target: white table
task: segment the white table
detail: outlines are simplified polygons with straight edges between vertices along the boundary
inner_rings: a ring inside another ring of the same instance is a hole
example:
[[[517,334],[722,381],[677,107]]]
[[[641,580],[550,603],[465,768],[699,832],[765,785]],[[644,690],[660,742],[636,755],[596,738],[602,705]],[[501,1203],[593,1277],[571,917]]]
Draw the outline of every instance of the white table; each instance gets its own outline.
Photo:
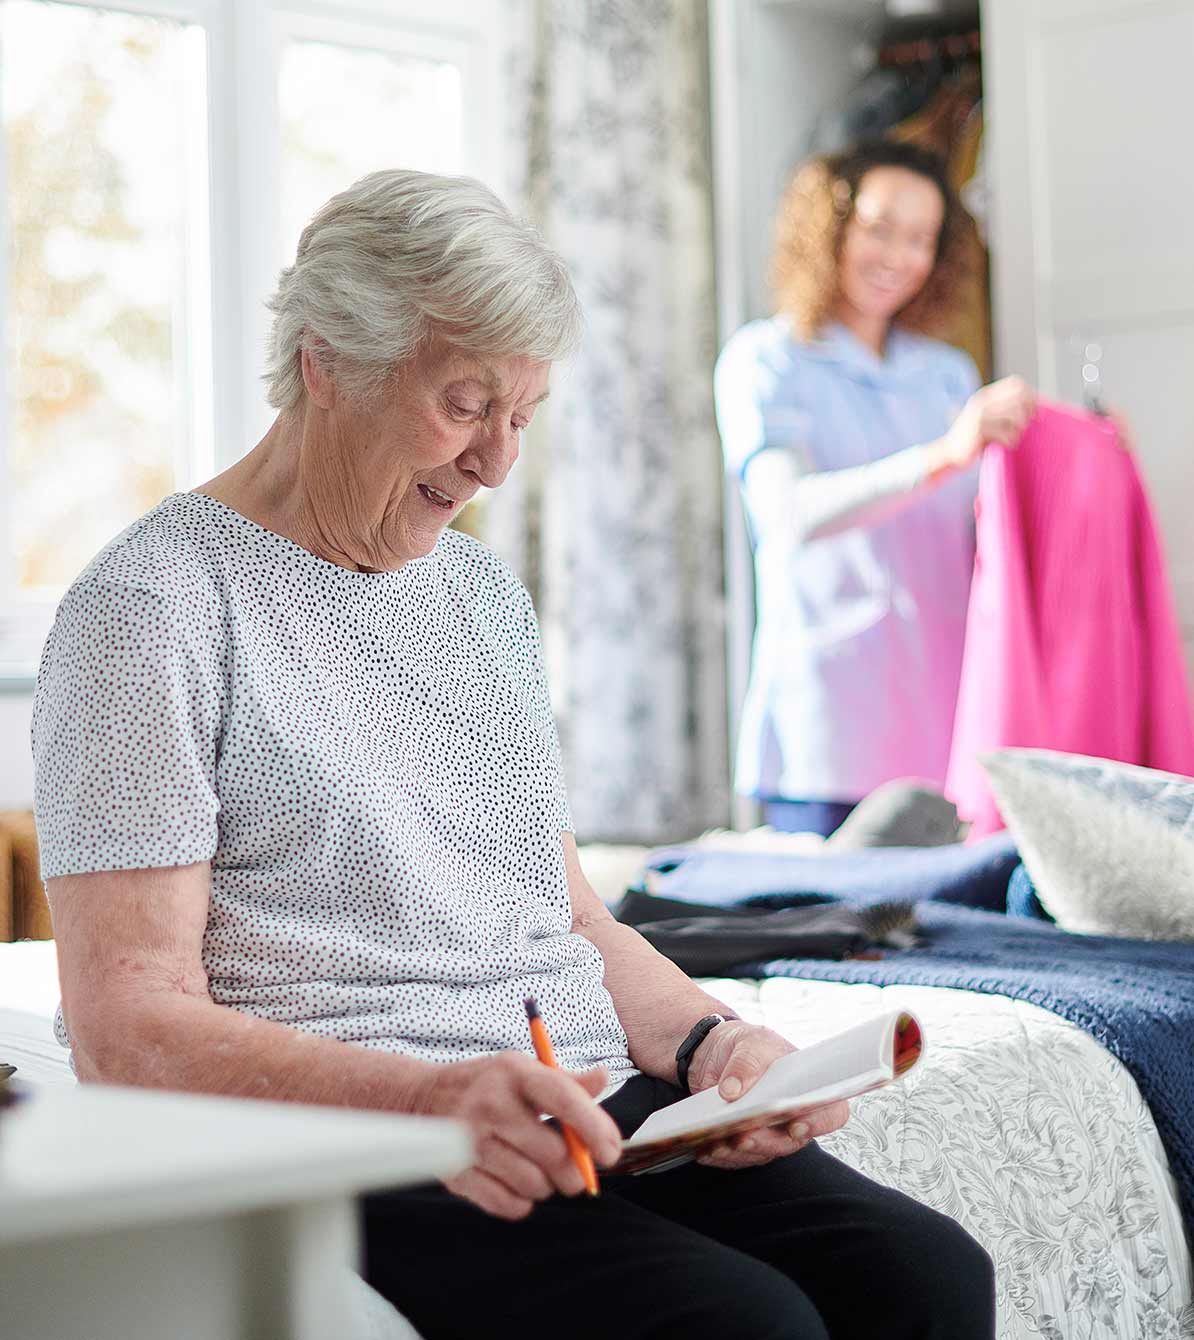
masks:
[[[84,1086],[45,1090],[0,1115],[0,1334],[34,1340],[331,1340],[351,1334],[349,1288],[358,1258],[357,1193],[446,1177],[468,1165],[472,1151],[466,1127],[456,1122],[264,1102]]]

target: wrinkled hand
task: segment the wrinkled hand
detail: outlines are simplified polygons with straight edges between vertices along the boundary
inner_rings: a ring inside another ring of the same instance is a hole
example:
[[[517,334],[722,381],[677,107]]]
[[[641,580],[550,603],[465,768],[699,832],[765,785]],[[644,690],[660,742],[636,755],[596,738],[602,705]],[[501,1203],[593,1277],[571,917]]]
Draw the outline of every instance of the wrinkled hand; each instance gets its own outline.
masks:
[[[574,1197],[584,1190],[583,1177],[571,1161],[561,1132],[540,1119],[544,1113],[572,1125],[600,1167],[614,1164],[622,1151],[621,1134],[611,1117],[594,1101],[608,1082],[604,1066],[576,1074],[553,1069],[523,1053],[511,1051],[478,1060],[432,1066],[416,1107],[419,1112],[465,1120],[473,1131],[476,1159],[472,1166],[444,1183],[449,1190],[501,1219],[518,1220],[529,1214],[536,1203],[556,1193]]]
[[[988,444],[994,443],[1014,448],[1035,411],[1037,395],[1033,388],[1017,376],[1009,376],[981,388],[970,397],[947,433],[932,448],[932,473],[962,471],[973,465]]]
[[[722,1098],[731,1102],[746,1094],[774,1060],[797,1049],[770,1029],[740,1021],[728,1021],[715,1027],[698,1049],[689,1070],[689,1086],[693,1093],[716,1085]],[[799,1151],[813,1139],[844,1126],[849,1114],[848,1103],[840,1100],[805,1114],[788,1125],[740,1133],[700,1155],[697,1162],[718,1168],[739,1169],[761,1165]]]

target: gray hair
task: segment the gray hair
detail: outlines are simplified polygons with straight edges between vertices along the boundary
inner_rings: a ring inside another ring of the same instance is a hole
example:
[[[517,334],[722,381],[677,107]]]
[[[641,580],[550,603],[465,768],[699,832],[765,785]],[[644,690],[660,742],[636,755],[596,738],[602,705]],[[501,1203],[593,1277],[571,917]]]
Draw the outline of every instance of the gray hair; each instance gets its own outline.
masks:
[[[280,410],[296,407],[304,395],[300,352],[306,347],[332,369],[338,385],[352,398],[370,400],[399,366],[437,333],[462,351],[493,356],[517,355],[551,362],[574,348],[582,328],[579,305],[564,263],[530,224],[517,218],[485,185],[471,178],[437,176],[407,169],[373,172],[327,202],[303,230],[294,264],[281,271],[277,291],[267,305],[274,314],[266,376],[269,403]]]

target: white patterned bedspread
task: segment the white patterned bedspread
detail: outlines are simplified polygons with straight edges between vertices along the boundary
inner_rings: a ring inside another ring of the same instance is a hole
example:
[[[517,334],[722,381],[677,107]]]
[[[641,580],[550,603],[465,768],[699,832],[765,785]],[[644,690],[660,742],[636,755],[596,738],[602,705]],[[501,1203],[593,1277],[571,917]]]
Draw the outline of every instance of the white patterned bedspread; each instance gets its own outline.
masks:
[[[848,1125],[820,1141],[826,1150],[873,1178],[953,1216],[988,1249],[997,1264],[998,1340],[1187,1340],[1194,1335],[1194,1288],[1174,1184],[1154,1123],[1131,1075],[1113,1056],[1075,1025],[1035,1006],[1000,996],[951,989],[770,979],[762,981],[706,980],[706,989],[744,1017],[765,1024],[803,1046],[888,1008],[909,1007],[923,1023],[927,1044],[923,1060],[903,1082],[854,1100]]]
[[[888,1008],[910,1007],[925,1025],[925,1059],[903,1082],[854,1100],[849,1124],[820,1142],[828,1151],[875,1179],[954,1216],[992,1253],[997,1269],[999,1340],[1194,1340],[1194,1286],[1173,1183],[1155,1125],[1130,1075],[1116,1059],[1079,1028],[1037,1007],[1000,996],[947,989],[773,979],[761,982],[717,979],[705,982],[710,992],[744,1017],[764,1023],[803,1046]],[[0,1059],[16,1060],[26,1078],[41,1083],[70,1083],[73,1078],[49,1027],[58,993],[52,944],[0,945]]]

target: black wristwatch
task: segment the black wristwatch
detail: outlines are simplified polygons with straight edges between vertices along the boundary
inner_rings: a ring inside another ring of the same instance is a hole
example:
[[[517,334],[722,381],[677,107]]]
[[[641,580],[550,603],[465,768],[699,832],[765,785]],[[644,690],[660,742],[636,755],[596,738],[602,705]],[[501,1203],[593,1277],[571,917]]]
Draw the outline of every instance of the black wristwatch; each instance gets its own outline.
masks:
[[[721,1023],[727,1022],[727,1017],[716,1013],[712,1013],[701,1018],[690,1031],[678,1049],[675,1057],[678,1084],[685,1094],[691,1093],[688,1081],[689,1068],[697,1050],[712,1030]]]

